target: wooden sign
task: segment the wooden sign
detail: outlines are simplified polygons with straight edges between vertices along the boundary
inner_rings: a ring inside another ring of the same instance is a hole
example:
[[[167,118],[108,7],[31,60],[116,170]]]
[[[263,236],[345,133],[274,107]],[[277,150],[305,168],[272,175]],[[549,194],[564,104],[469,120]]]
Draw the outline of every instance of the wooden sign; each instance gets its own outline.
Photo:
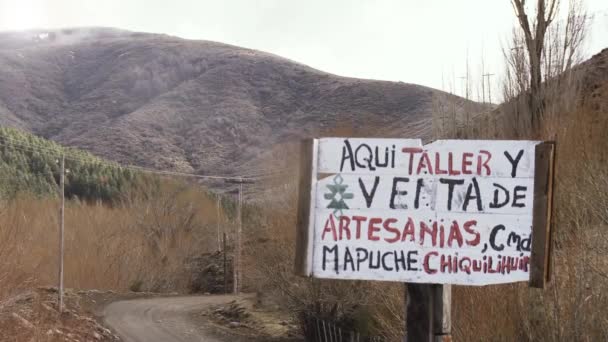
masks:
[[[531,265],[532,231],[534,212],[544,207],[541,214],[547,217],[547,201],[542,201],[535,192],[537,148],[542,142],[528,141],[439,140],[424,146],[419,139],[387,139],[323,138],[306,141],[302,146],[296,265],[297,274],[320,278],[374,280],[444,284],[481,285],[529,281]],[[542,225],[547,226],[547,220],[537,220]],[[540,259],[548,255],[544,250]]]

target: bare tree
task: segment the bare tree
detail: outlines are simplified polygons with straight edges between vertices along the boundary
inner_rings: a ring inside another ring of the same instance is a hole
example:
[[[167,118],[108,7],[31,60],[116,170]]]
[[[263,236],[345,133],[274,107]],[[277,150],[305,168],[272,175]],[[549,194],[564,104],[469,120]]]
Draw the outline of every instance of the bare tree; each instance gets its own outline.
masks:
[[[546,90],[547,81],[553,79],[561,79],[564,72],[570,70],[572,66],[581,60],[581,48],[585,38],[588,16],[584,9],[583,0],[570,0],[567,15],[565,21],[556,20],[560,5],[560,0],[537,0],[534,14],[530,20],[525,0],[511,0],[519,25],[515,30],[509,47],[503,50],[507,64],[507,73],[505,85],[505,101],[511,100],[524,95],[530,123],[533,129],[538,129],[540,122],[545,112]]]

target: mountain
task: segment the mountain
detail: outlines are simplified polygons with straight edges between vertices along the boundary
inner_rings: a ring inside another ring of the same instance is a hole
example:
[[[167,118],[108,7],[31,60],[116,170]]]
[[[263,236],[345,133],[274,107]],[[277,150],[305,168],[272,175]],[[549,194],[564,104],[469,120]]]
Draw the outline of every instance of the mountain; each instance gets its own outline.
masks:
[[[255,160],[271,147],[307,136],[330,133],[336,128],[353,127],[367,130],[369,135],[382,135],[430,138],[433,97],[444,92],[413,84],[359,79],[336,76],[272,54],[210,41],[187,40],[160,34],[139,33],[107,28],[79,28],[0,33],[0,124],[19,128],[66,145],[84,149],[107,159],[150,167],[208,174],[228,174],[255,173]]]

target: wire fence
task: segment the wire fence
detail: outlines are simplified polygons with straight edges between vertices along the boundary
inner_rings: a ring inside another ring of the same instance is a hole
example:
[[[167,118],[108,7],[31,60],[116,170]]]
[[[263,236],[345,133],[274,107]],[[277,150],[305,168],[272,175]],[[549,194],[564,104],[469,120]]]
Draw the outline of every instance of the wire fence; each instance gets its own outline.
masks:
[[[317,317],[310,317],[306,320],[304,329],[305,333],[306,341],[311,342],[388,342],[388,340],[380,336],[368,336],[356,331],[345,329],[329,321],[316,318]]]

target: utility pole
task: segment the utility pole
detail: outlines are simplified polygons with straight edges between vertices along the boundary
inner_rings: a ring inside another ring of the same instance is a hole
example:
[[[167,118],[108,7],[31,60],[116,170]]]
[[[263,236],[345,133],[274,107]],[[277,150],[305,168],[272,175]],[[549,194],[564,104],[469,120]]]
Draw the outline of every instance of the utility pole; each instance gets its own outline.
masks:
[[[489,101],[487,101],[491,104],[492,103],[491,98],[491,90],[490,77],[494,75],[495,74],[485,73],[487,74],[483,74],[482,76],[487,78],[488,86]]]
[[[458,77],[462,80],[461,82],[461,86],[463,94],[468,101],[469,97],[468,80],[468,75],[466,76],[462,76]],[[462,81],[464,81],[464,87],[462,87]]]
[[[60,208],[59,237],[59,272],[58,276],[59,280],[58,293],[59,298],[58,299],[59,304],[58,305],[59,312],[62,313],[63,311],[63,303],[64,281],[64,226],[65,198],[65,157],[62,153],[60,164],[60,186],[61,204]]]
[[[468,62],[467,65],[467,72],[466,76],[464,76],[458,77],[461,79],[465,81],[465,96],[466,100],[469,100],[469,83],[468,66]],[[466,127],[470,126],[469,125],[469,113],[468,106],[465,102],[465,117]]]
[[[491,97],[491,88],[490,77],[494,75],[495,74],[487,73],[486,74],[482,74],[482,79],[485,78],[487,78],[488,86],[488,90],[489,98],[488,103],[492,104]],[[497,118],[495,117],[493,118],[494,124],[494,136],[496,136],[497,132]]]
[[[240,291],[241,273],[242,240],[241,236],[242,232],[242,214],[243,192],[243,184],[251,184],[255,182],[252,180],[245,180],[240,177],[233,179],[227,179],[225,180],[227,183],[238,184],[238,188],[236,191],[238,195],[238,200],[237,225],[235,241],[235,248],[233,264],[233,293],[237,295]]]

